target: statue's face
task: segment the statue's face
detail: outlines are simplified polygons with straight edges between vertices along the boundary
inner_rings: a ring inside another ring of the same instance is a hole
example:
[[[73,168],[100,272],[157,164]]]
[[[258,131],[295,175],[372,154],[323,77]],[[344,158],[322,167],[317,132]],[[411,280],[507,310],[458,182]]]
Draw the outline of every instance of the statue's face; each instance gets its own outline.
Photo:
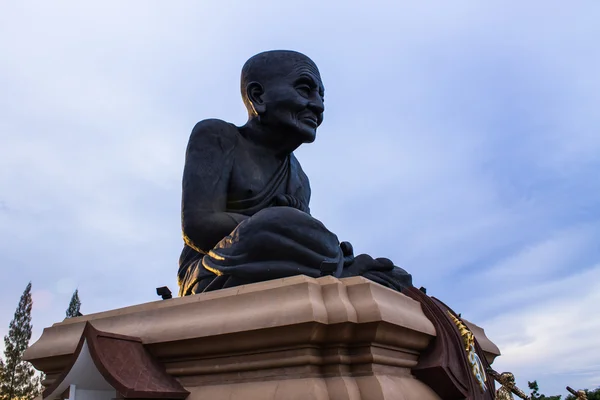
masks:
[[[515,382],[515,379],[513,374],[509,372],[505,372],[501,374],[500,374],[506,383],[506,386],[509,387],[513,387]]]
[[[275,78],[264,86],[265,91],[262,97],[266,107],[266,112],[261,117],[261,123],[278,129],[298,136],[293,139],[300,140],[303,144],[315,141],[317,127],[323,122],[324,103],[323,99],[324,90],[318,70],[311,62],[299,61],[293,65],[289,74]]]
[[[515,382],[515,379],[513,374],[507,374],[507,381],[510,387],[514,386]]]

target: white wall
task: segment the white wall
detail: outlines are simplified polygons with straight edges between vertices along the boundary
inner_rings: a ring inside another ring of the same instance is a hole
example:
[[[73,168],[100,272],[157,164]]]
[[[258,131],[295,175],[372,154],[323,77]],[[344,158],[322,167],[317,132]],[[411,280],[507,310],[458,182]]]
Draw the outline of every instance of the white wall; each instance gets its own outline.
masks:
[[[116,397],[116,390],[91,390],[81,389],[75,388],[75,392],[70,394],[69,400],[110,400]],[[73,390],[70,391],[73,392]]]

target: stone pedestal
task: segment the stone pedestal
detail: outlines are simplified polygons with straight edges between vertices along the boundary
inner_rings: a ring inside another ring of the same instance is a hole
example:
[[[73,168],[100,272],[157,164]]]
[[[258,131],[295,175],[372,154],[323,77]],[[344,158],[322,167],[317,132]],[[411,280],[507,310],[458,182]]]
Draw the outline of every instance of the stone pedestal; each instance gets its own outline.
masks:
[[[70,367],[87,322],[99,331],[138,338],[151,356],[188,391],[190,400],[313,399],[373,399],[439,400],[440,396],[410,373],[417,364],[419,356],[436,336],[436,331],[417,301],[360,277],[341,279],[326,277],[314,279],[303,275],[181,298],[170,299],[69,319],[45,329],[40,339],[27,350],[25,358],[48,375],[44,385],[48,387]]]

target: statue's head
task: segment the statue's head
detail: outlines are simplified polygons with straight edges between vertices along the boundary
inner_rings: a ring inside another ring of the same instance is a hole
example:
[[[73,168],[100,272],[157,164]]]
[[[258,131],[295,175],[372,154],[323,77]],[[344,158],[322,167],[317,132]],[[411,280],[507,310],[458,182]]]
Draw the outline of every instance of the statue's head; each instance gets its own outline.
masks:
[[[312,60],[303,54],[292,51],[276,50],[259,53],[248,60],[243,67],[241,77],[241,93],[250,117],[258,120],[262,125],[294,135],[302,143],[309,143],[314,141],[317,127],[323,122],[324,102],[323,104],[324,89],[318,68]]]
[[[507,386],[514,386],[515,382],[515,378],[513,374],[509,372],[503,372],[501,375],[505,382],[509,383],[508,384]]]

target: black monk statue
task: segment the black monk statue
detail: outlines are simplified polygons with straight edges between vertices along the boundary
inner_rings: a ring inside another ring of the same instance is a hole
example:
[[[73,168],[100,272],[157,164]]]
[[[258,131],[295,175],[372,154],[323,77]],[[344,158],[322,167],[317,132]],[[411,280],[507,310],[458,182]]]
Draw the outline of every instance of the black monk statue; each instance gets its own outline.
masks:
[[[314,142],[317,129],[323,120],[324,104],[324,88],[317,66],[305,55],[292,51],[267,51],[254,56],[243,65],[241,77],[241,93],[249,115],[248,123],[241,127],[216,119],[202,120],[193,129],[187,147],[182,189],[182,226],[185,245],[180,258],[178,278],[181,296],[301,274],[313,277],[332,275],[336,277],[362,276],[399,291],[412,285],[411,275],[385,258],[374,259],[364,254],[355,257],[350,243],[342,242],[319,221],[310,215],[309,203],[311,191],[308,178],[293,153],[301,144]]]

